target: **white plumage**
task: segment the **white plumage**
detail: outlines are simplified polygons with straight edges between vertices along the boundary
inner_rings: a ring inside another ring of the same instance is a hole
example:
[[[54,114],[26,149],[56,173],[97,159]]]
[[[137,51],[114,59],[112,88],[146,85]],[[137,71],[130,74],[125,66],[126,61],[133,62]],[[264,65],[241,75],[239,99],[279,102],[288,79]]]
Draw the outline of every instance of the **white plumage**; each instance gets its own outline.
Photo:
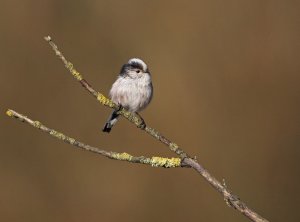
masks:
[[[120,73],[117,79],[112,86],[110,92],[110,96],[112,101],[120,105],[126,109],[131,112],[138,112],[144,109],[151,101],[153,93],[153,89],[152,85],[151,76],[147,66],[141,59],[133,58],[123,65]],[[118,116],[116,111],[114,111],[108,120],[103,129],[104,132],[110,132],[111,128],[117,121]]]
[[[123,107],[127,109],[131,112],[136,112],[140,111],[146,107],[149,103],[152,96],[151,78],[149,74],[143,74],[139,79],[133,79],[129,77],[119,77],[112,86],[111,91],[110,89],[110,94],[112,101],[123,106]]]

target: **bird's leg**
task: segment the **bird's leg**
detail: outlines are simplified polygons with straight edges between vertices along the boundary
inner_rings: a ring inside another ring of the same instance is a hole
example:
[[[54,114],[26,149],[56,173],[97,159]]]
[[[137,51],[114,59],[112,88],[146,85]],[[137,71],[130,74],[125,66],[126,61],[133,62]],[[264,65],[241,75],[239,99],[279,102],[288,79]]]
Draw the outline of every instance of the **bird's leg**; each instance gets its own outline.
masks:
[[[139,117],[140,121],[139,125],[136,127],[143,129],[145,129],[146,125],[145,121],[144,120],[139,114],[140,113],[136,112],[134,113]]]
[[[115,110],[118,114],[124,107],[120,104],[118,104],[118,108]]]

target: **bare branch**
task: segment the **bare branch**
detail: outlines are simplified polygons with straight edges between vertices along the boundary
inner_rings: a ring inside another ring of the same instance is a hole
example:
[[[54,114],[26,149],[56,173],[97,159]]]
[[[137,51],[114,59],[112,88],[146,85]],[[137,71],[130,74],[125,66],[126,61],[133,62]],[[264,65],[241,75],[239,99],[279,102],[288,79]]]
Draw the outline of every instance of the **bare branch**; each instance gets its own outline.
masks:
[[[56,45],[52,40],[50,36],[48,36],[44,38],[50,45],[59,59],[63,62],[65,66],[73,76],[74,78],[80,82],[83,87],[95,97],[96,97],[99,102],[103,105],[107,106],[116,110],[119,110],[119,114],[126,118],[127,119],[138,127],[142,129],[152,136],[160,141],[166,145],[174,152],[182,158],[182,159],[188,157],[186,153],[182,150],[180,149],[178,145],[172,142],[166,138],[164,136],[154,129],[147,126],[145,128],[141,128],[140,126],[143,122],[139,117],[139,116],[135,114],[130,112],[123,108],[119,109],[119,106],[106,97],[101,93],[96,91],[92,87],[82,76],[74,67],[72,63],[67,60],[64,56],[58,49]]]
[[[144,128],[140,127],[142,120],[136,115],[127,111],[123,108],[119,109],[118,105],[114,103],[103,95],[92,88],[92,87],[73,66],[73,64],[66,60],[66,59],[52,40],[50,36],[44,38],[50,45],[58,57],[73,76],[76,79],[80,82],[82,86],[94,96],[101,104],[120,111],[118,113],[156,139],[168,146],[170,150],[171,150],[181,157],[181,161],[178,162],[178,158],[172,158],[171,162],[175,161],[175,163],[170,164],[175,167],[179,166],[188,166],[193,168],[202,176],[220,193],[221,193],[227,205],[237,210],[251,220],[258,222],[265,222],[269,221],[265,219],[252,210],[235,195],[231,193],[224,184],[222,184],[194,159],[190,158],[179,146],[165,137],[154,129],[147,126]],[[101,154],[112,159],[125,160],[136,158],[136,162],[141,163],[146,163],[139,160],[144,158],[142,157],[133,157],[129,154],[118,154],[97,149],[76,141],[75,140],[48,128],[42,125],[37,121],[33,121],[24,116],[13,111],[9,110],[6,114],[18,118],[22,121],[24,121],[35,127],[40,129],[66,142],[84,149]],[[153,158],[148,158],[146,162],[150,162],[152,161],[156,162]],[[162,158],[167,162],[169,161],[165,158]],[[162,164],[163,167],[168,167],[164,164]],[[128,155],[131,158],[127,158]],[[76,144],[81,144],[80,146]]]
[[[172,142],[165,137],[160,133],[154,129],[147,126],[144,128],[139,127],[142,122],[140,118],[136,115],[122,108],[118,113],[141,129],[143,130],[156,139],[168,146],[170,150],[174,152],[182,158],[181,166],[188,166],[193,168],[209,182],[216,190],[222,194],[226,204],[231,207],[237,210],[251,220],[257,222],[266,222],[268,221],[246,206],[246,204],[241,201],[239,197],[233,194],[223,185],[215,178],[203,167],[194,159],[190,158],[176,143]],[[78,80],[84,88],[92,94],[101,104],[117,110],[119,110],[118,105],[114,103],[109,99],[102,94],[93,89],[92,87],[73,66],[73,64],[66,60],[62,53],[58,49],[56,45],[52,40],[50,36],[45,37],[45,39],[50,45],[55,52],[58,57],[64,64],[74,78]]]
[[[96,153],[102,155],[111,159],[125,161],[133,163],[137,163],[150,165],[154,167],[162,167],[166,168],[177,167],[182,167],[185,165],[181,165],[181,158],[172,158],[154,157],[150,157],[152,158],[142,156],[136,157],[131,155],[127,153],[119,153],[110,151],[106,151],[83,143],[65,135],[64,134],[53,129],[49,128],[38,121],[34,121],[23,115],[12,110],[8,110],[6,113],[8,116],[13,117],[34,127],[46,133],[47,133],[56,138],[84,150]]]
[[[214,188],[223,195],[224,200],[226,204],[230,207],[232,207],[237,210],[251,220],[257,222],[268,222],[268,220],[264,218],[251,209],[243,202],[242,202],[238,196],[233,194],[228,190],[226,186],[223,185],[215,178],[204,168],[197,162],[193,159],[189,158],[186,158],[182,160],[182,164],[185,164],[193,168],[207,180],[212,186]]]

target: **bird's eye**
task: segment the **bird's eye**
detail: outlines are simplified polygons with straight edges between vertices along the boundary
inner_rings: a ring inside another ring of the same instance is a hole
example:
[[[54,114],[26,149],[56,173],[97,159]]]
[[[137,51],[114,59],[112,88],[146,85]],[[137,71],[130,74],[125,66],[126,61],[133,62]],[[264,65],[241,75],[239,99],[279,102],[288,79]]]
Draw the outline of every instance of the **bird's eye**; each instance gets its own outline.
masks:
[[[137,73],[140,73],[140,70],[136,70]]]

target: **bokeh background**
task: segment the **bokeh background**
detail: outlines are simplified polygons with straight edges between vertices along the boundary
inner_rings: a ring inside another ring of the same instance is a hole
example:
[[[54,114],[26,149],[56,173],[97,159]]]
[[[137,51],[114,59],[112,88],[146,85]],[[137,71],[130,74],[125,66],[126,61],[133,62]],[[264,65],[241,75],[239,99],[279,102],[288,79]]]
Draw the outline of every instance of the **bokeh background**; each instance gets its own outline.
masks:
[[[153,102],[142,114],[147,123],[181,146],[187,153],[197,156],[199,161],[219,180],[225,179],[228,187],[252,208],[271,221],[299,221],[300,153],[300,104],[300,62],[300,28],[300,1],[242,1],[238,0],[220,1],[148,1],[126,0],[122,1],[84,0],[29,0],[15,1],[1,0],[0,17],[1,33],[0,38],[0,103],[0,221],[54,221],[58,222],[103,221],[249,221],[244,217],[227,206],[220,195],[198,174],[188,169],[164,169],[109,160],[98,155],[78,150],[35,129],[5,116],[6,109],[11,108],[79,140],[104,149],[130,153],[134,155],[175,156],[166,147],[122,119],[109,135],[101,133],[101,129],[111,110],[100,105],[73,79],[43,39],[44,35],[51,35],[65,55],[94,87],[107,95],[110,88],[123,63],[132,57],[140,57],[147,62],[152,73],[155,92]]]

